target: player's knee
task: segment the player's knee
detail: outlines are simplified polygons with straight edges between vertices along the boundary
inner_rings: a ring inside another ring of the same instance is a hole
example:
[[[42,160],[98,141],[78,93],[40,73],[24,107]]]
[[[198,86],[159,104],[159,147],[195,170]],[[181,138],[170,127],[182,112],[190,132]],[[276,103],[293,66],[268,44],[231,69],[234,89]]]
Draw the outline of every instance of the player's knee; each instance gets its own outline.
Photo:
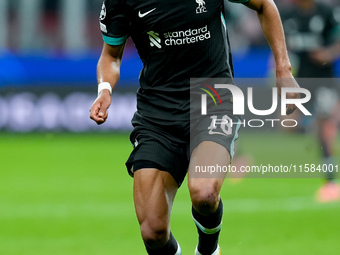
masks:
[[[161,247],[166,243],[167,233],[168,233],[167,224],[161,221],[159,221],[154,219],[152,220],[143,222],[141,225],[141,232],[142,238],[144,242],[148,247],[157,249],[157,248]]]
[[[220,199],[219,197],[219,193],[217,189],[213,187],[205,187],[199,186],[201,187],[192,187],[190,190],[191,200],[194,207],[199,212],[204,215],[208,215],[214,212],[216,209],[218,205]]]

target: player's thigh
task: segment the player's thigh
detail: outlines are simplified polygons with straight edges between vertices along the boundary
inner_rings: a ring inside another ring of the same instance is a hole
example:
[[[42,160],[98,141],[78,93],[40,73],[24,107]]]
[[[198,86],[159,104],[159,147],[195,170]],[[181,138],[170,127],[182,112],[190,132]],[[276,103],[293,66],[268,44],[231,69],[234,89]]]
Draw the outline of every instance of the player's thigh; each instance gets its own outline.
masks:
[[[231,114],[217,114],[213,116],[208,115],[192,120],[196,123],[191,127],[191,150],[192,150],[190,159],[188,184],[193,204],[194,202],[208,196],[215,201],[220,190],[227,173],[230,162],[234,155],[234,150],[235,142],[238,138],[238,133],[241,125],[241,121],[238,117]]]
[[[168,224],[170,218],[170,214],[172,206],[176,193],[178,189],[178,186],[172,175],[165,171],[161,171],[156,169],[147,168],[145,169],[140,169],[134,173],[134,200],[137,217],[140,223],[147,222],[150,224],[150,220],[151,221],[156,224],[165,225],[163,224]]]
[[[230,155],[228,150],[223,146],[215,142],[211,141],[204,141],[197,146],[193,151],[191,157],[189,167],[189,171],[188,186],[193,203],[208,203],[217,205],[217,203],[219,200],[219,193],[224,181],[227,172],[223,171],[223,167],[228,166],[230,162]]]
[[[190,179],[224,179],[226,175],[227,171],[225,171],[226,167],[230,164],[230,154],[228,149],[224,146],[214,141],[203,141],[194,149],[192,153],[190,158],[189,171],[189,175]]]

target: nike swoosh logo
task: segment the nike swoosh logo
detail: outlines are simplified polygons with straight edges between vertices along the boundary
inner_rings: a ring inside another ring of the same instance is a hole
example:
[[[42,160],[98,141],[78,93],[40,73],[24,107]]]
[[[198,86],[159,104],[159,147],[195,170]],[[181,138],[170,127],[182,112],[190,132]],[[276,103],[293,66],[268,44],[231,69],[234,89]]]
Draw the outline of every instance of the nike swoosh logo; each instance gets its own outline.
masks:
[[[155,8],[153,9],[148,11],[144,13],[142,13],[139,11],[138,15],[141,19],[142,18],[149,14],[155,10],[157,9]]]

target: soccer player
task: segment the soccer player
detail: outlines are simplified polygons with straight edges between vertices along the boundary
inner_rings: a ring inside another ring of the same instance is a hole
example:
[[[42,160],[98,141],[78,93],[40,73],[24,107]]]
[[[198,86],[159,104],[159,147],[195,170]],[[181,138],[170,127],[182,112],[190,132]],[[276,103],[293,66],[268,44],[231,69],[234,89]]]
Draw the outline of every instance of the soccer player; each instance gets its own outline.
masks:
[[[334,78],[334,62],[340,55],[340,17],[339,8],[332,9],[330,6],[311,0],[296,0],[292,9],[283,14],[283,22],[287,38],[288,46],[292,53],[296,55],[299,63],[297,70],[297,77],[302,78]],[[329,80],[325,82],[311,85],[311,80],[307,80],[306,87],[315,95],[314,104],[309,107],[314,108],[317,117],[316,124],[318,130],[317,135],[322,152],[323,163],[330,165],[335,164],[334,151],[338,127],[334,112],[340,110],[338,101],[339,85],[335,80]],[[320,202],[328,202],[335,201],[340,199],[340,187],[335,181],[334,172],[327,172],[325,184],[318,190],[316,199]]]
[[[130,138],[135,147],[126,163],[128,172],[134,177],[134,202],[142,237],[148,254],[170,255],[181,254],[180,247],[170,230],[169,224],[172,205],[177,191],[189,170],[188,184],[192,205],[192,215],[197,228],[199,239],[195,254],[212,255],[221,254],[218,239],[222,223],[223,204],[219,194],[224,178],[219,176],[215,178],[192,178],[191,174],[194,166],[211,165],[229,166],[232,157],[234,141],[238,136],[238,126],[234,125],[228,132],[219,125],[213,134],[209,133],[210,118],[198,120],[190,127],[189,101],[190,77],[207,78],[216,77],[230,79],[233,75],[233,70],[223,11],[223,0],[169,0],[165,1],[153,0],[105,0],[100,15],[100,25],[104,40],[104,46],[97,66],[98,86],[98,96],[91,108],[90,117],[98,124],[104,123],[108,116],[108,108],[111,102],[111,92],[118,81],[125,43],[128,37],[132,38],[143,64],[139,79],[140,87],[137,93],[137,110],[132,119],[133,129]],[[299,87],[292,76],[290,62],[288,58],[281,21],[276,6],[272,0],[232,0],[256,10],[265,35],[271,47],[276,63],[276,78],[288,78],[283,82],[277,82],[278,87]],[[299,98],[299,93],[289,93],[288,98]],[[295,106],[290,105],[288,111],[294,110]],[[233,120],[237,117],[230,115]]]

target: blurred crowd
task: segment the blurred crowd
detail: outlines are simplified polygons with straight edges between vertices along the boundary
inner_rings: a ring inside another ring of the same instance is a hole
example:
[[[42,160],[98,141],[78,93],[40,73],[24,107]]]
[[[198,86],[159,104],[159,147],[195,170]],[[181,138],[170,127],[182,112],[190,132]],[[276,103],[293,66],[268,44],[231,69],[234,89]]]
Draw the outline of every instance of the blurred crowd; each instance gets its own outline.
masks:
[[[59,50],[69,52],[79,51],[82,52],[101,47],[102,42],[100,34],[99,26],[97,21],[102,4],[102,0],[7,0],[0,0],[0,39],[0,49],[6,49],[24,51],[24,52],[31,51]]]
[[[86,51],[94,49],[100,49],[102,44],[98,22],[97,22],[103,0],[0,0],[0,49],[7,49],[24,51],[31,50],[60,50],[72,53],[75,51]],[[231,40],[234,50],[244,50],[250,47],[260,47],[268,45],[263,36],[255,13],[239,4],[230,3],[226,1],[227,17]],[[284,11],[292,6],[295,0],[277,0],[276,3],[280,11]],[[323,3],[327,3],[335,7],[339,5],[339,0],[322,0]],[[131,42],[127,47],[132,47]]]

